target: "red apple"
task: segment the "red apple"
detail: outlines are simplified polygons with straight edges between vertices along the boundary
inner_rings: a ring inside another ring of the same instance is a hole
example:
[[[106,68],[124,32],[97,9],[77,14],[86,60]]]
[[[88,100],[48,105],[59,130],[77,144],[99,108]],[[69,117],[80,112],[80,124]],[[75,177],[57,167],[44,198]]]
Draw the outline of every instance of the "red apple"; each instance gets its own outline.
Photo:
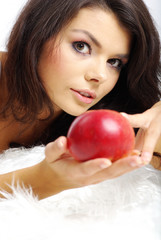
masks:
[[[127,119],[118,112],[111,110],[106,110],[100,109],[102,110],[90,110],[82,114],[75,119],[72,123],[68,131],[67,137],[68,143],[68,148],[70,152],[75,159],[79,161],[86,161],[91,159],[100,158],[107,158],[111,160],[111,161],[115,161],[126,156],[130,155],[130,154],[134,148],[135,140],[135,136],[134,131]]]

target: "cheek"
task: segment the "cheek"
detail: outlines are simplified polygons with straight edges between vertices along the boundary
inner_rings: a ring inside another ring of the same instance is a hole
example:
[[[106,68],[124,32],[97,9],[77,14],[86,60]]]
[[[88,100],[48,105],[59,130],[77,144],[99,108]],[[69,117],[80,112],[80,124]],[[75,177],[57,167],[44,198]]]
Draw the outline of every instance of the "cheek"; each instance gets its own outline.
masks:
[[[120,73],[119,75],[119,73],[114,76],[110,76],[112,77],[108,80],[107,79],[107,83],[106,81],[103,87],[102,85],[103,93],[104,91],[104,96],[110,92],[115,86],[118,81]]]
[[[60,80],[61,82],[61,78],[68,77],[72,72],[73,68],[73,64],[71,65],[69,61],[69,57],[65,54],[63,54],[60,52],[56,54],[52,57],[50,65],[51,66],[50,68],[51,70],[54,74],[58,81]]]

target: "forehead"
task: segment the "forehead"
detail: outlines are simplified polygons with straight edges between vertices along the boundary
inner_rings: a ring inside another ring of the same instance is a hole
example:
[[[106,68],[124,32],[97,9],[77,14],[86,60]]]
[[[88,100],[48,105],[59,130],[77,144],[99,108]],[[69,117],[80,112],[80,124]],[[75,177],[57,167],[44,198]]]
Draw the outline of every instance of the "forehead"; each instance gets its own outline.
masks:
[[[109,10],[105,10],[98,8],[94,8],[90,9],[86,8],[85,9],[81,9],[75,18],[73,18],[69,25],[65,28],[62,32],[63,35],[67,34],[75,29],[82,30],[84,30],[92,34],[97,40],[101,42],[101,44],[106,45],[111,44],[112,41],[114,46],[116,47],[116,51],[120,49],[122,47],[123,51],[128,52],[130,45],[131,39],[131,35],[129,31],[125,28],[122,25],[117,18],[114,13]]]

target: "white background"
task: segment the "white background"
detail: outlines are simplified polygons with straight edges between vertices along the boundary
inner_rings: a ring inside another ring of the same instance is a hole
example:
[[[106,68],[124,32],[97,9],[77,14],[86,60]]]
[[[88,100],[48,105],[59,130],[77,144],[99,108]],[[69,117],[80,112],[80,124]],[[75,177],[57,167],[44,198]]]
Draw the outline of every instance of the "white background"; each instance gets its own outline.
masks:
[[[27,0],[0,0],[0,50],[5,50],[5,43],[7,39],[9,33],[18,14],[21,8],[23,7]],[[161,0],[144,0],[148,7],[155,21],[157,27],[161,37]]]

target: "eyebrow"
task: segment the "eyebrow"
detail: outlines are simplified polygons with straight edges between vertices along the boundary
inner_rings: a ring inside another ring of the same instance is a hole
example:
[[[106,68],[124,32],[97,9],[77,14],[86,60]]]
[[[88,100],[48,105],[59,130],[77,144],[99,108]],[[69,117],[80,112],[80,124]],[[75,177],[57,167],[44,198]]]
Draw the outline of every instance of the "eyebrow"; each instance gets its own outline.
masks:
[[[89,32],[85,30],[81,29],[73,29],[72,32],[80,32],[86,34],[97,47],[102,48],[102,46],[96,38]],[[129,59],[127,58],[129,58],[129,54],[116,54],[116,57],[121,58]]]
[[[92,34],[85,30],[77,29],[73,29],[72,32],[81,32],[87,35],[97,47],[102,48],[101,44],[98,42],[98,41]]]
[[[123,59],[121,58],[128,59],[129,59],[129,54],[116,54],[116,57],[120,58]]]

